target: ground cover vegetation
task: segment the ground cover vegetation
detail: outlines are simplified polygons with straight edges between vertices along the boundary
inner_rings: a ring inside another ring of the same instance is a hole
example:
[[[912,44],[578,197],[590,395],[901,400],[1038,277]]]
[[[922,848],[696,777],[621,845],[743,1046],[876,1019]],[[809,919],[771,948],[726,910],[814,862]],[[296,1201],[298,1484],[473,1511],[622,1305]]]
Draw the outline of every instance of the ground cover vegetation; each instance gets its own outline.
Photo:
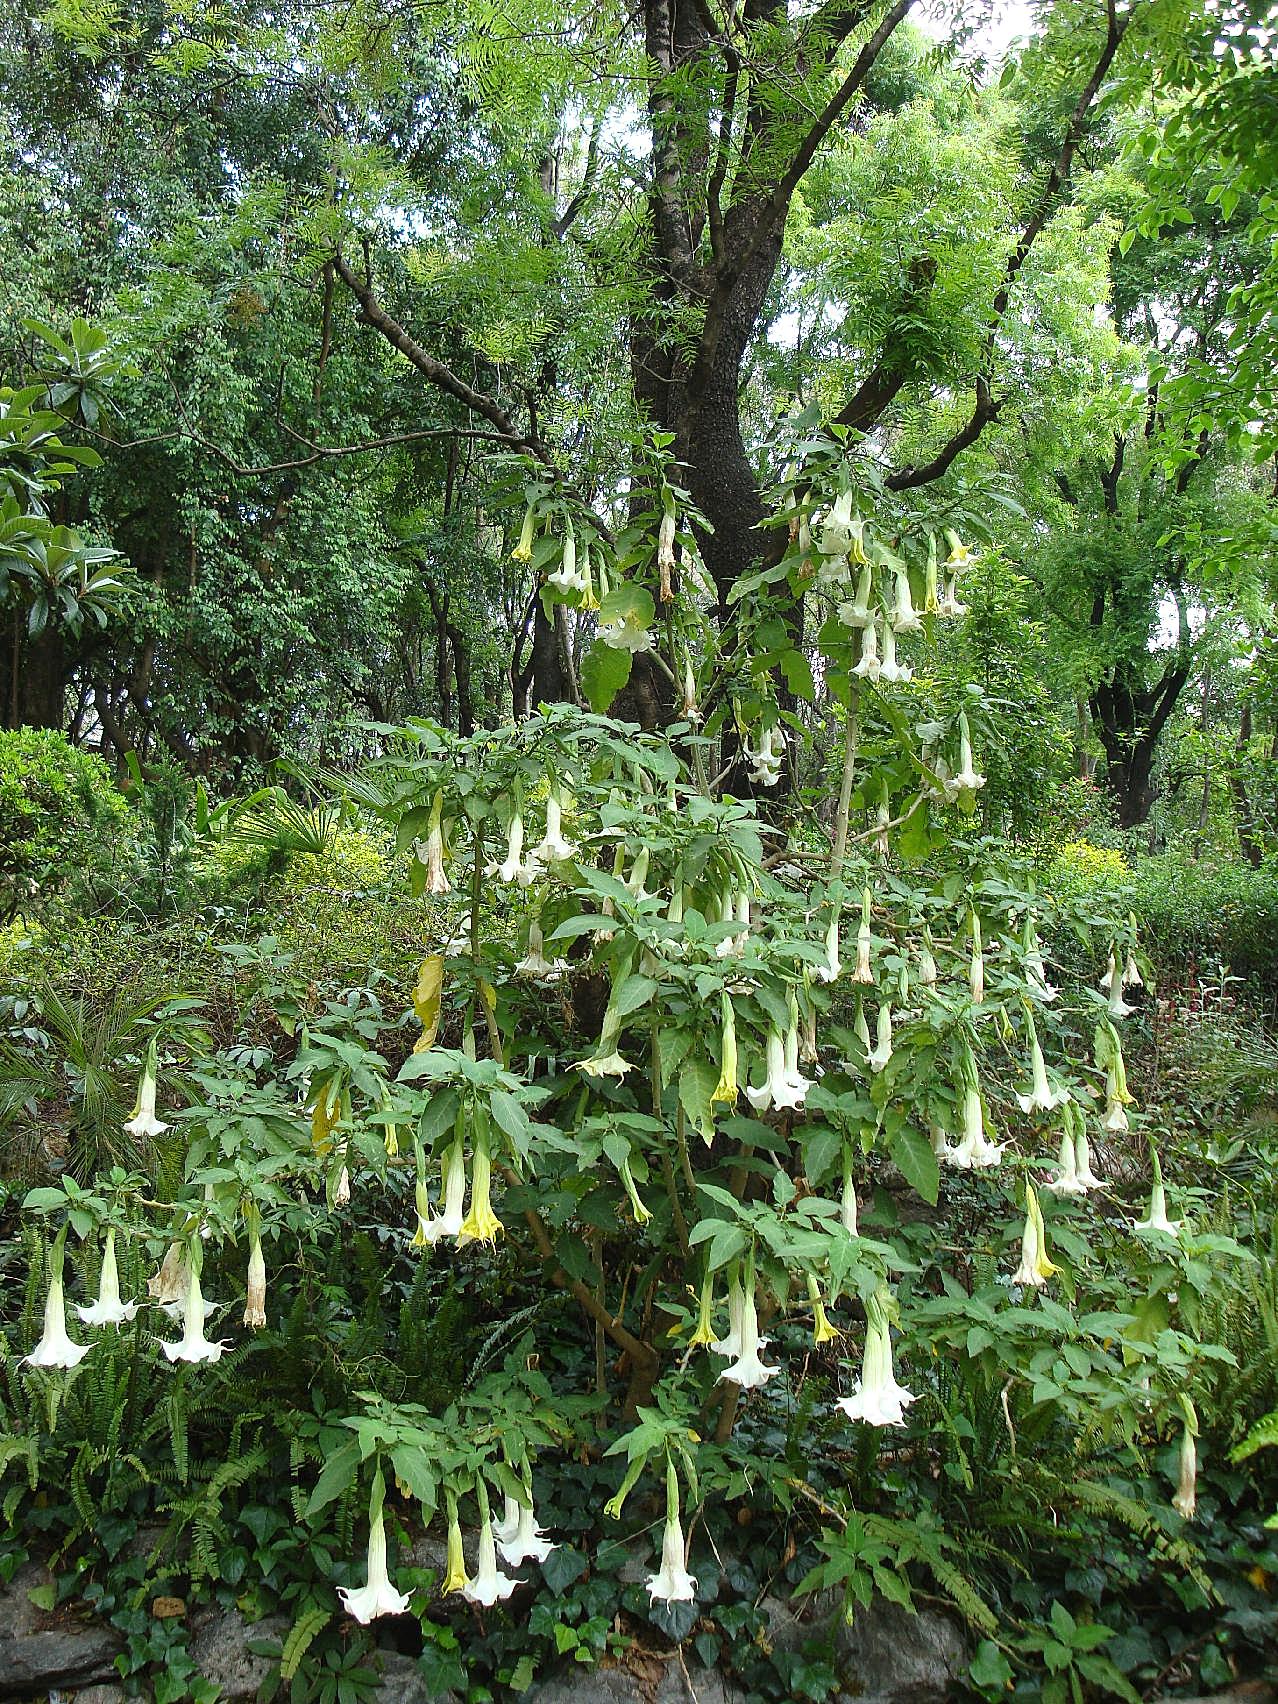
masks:
[[[1148,1699],[1271,1672],[1278,1646],[1278,1191],[1275,1186],[1278,705],[1273,692],[1273,20],[1254,5],[1057,0],[997,55],[974,7],[917,22],[909,4],[373,7],[56,3],[1,13],[0,324],[0,1336],[0,1578],[44,1565],[43,1607],[89,1608],[116,1628],[130,1696],[214,1700],[165,1599],[265,1618],[270,1697],[371,1698],[387,1648],[411,1654],[426,1685],[473,1701],[522,1695],[563,1664],[721,1668],[749,1699],[828,1698],[850,1683],[831,1627],[874,1603],[946,1609],[966,1638],[956,1698]],[[779,1636],[778,1605],[810,1616],[799,1641]]]

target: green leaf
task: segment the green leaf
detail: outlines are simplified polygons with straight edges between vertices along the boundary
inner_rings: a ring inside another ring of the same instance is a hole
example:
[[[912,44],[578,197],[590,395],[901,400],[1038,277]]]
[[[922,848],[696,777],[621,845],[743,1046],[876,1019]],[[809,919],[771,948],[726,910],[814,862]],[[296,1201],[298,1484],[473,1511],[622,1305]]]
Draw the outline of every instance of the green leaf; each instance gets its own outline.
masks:
[[[581,684],[591,708],[597,714],[606,716],[616,695],[627,684],[631,673],[633,658],[630,652],[596,640],[583,659],[580,672]]]
[[[363,1457],[358,1439],[352,1439],[339,1447],[327,1460],[306,1507],[305,1517],[308,1521],[332,1500],[346,1490],[355,1478]]]
[[[589,1560],[582,1552],[561,1543],[544,1560],[541,1566],[542,1577],[555,1595],[560,1598],[566,1589],[586,1572]]]
[[[938,1162],[929,1140],[916,1130],[907,1126],[898,1131],[889,1145],[891,1157],[906,1180],[929,1204],[935,1205],[938,1199],[940,1178]]]
[[[1003,1693],[1012,1681],[1013,1673],[1011,1666],[1004,1654],[992,1640],[984,1639],[980,1643],[969,1667],[969,1675],[974,1685],[990,1695],[997,1697]]]

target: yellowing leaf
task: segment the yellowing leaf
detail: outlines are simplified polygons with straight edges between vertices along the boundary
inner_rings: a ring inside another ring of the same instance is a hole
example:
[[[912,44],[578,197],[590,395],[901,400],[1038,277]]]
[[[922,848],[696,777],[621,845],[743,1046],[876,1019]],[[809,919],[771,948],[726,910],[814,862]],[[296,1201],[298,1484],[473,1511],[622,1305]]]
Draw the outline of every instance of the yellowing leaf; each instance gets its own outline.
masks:
[[[442,954],[430,954],[422,962],[413,995],[414,1010],[423,1027],[423,1033],[414,1047],[414,1053],[425,1051],[433,1045],[437,1035],[441,1016],[444,969],[444,958]]]

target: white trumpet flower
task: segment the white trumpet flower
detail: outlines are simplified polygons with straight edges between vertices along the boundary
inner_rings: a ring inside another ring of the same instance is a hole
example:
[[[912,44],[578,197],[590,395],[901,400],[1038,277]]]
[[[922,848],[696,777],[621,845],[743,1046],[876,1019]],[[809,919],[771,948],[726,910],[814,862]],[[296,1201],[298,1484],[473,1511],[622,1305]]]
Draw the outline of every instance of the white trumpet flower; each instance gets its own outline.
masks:
[[[1002,1146],[989,1141],[984,1129],[984,1116],[979,1088],[975,1083],[967,1082],[963,1088],[963,1134],[959,1143],[945,1155],[949,1163],[958,1169],[983,1169],[1001,1164]]]
[[[761,731],[758,748],[752,752],[746,745],[743,755],[750,764],[749,778],[754,784],[771,788],[779,783],[784,755],[784,736],[779,728],[767,727]],[[782,742],[777,746],[773,743],[778,739]]]
[[[1104,1188],[1104,1183],[1093,1171],[1090,1146],[1085,1127],[1080,1118],[1075,1139],[1075,1161],[1078,1180],[1086,1191]]]
[[[892,1035],[892,1009],[890,1001],[884,1001],[879,1007],[877,1019],[876,1044],[868,1053],[866,1062],[870,1070],[876,1074],[881,1073],[893,1056]]]
[[[904,1423],[904,1410],[916,1399],[915,1395],[897,1383],[893,1370],[890,1331],[883,1305],[876,1299],[870,1303],[861,1375],[851,1396],[839,1400],[837,1405],[850,1419],[858,1419],[875,1426],[898,1425]]]
[[[207,1310],[200,1284],[199,1262],[193,1258],[190,1262],[183,1308],[183,1337],[176,1343],[162,1341],[160,1346],[170,1362],[185,1361],[193,1363],[218,1362],[225,1350],[228,1340],[208,1340],[203,1333]]]
[[[1072,1135],[1068,1128],[1062,1134],[1059,1151],[1059,1176],[1044,1186],[1051,1193],[1064,1196],[1080,1196],[1086,1193],[1087,1186],[1083,1183],[1078,1173],[1076,1149]]]
[[[688,1573],[686,1566],[686,1546],[679,1513],[678,1481],[673,1462],[667,1459],[667,1501],[660,1566],[657,1572],[648,1578],[646,1585],[651,1598],[669,1603],[695,1600],[697,1580]]]
[[[885,623],[883,635],[883,654],[879,671],[879,680],[891,684],[908,684],[912,678],[912,670],[906,665],[898,663],[896,652],[896,630],[892,625]]]
[[[784,1043],[784,1071],[788,1087],[795,1098],[792,1103],[797,1108],[802,1106],[807,1093],[813,1084],[799,1071],[799,1030],[797,1004],[792,999],[790,1021]]]
[[[380,1616],[402,1614],[408,1609],[412,1594],[401,1594],[391,1584],[387,1569],[387,1552],[383,1513],[384,1482],[380,1467],[375,1474],[370,1502],[370,1526],[367,1553],[367,1583],[361,1588],[338,1587],[338,1594],[346,1611],[363,1625]]]
[[[973,766],[970,732],[966,714],[962,712],[959,717],[960,747],[960,768],[949,778],[947,789],[954,799],[971,798],[986,784],[986,777],[976,772]]]
[[[840,913],[836,909],[827,927],[826,938],[826,963],[815,968],[817,979],[828,984],[838,980],[842,970],[840,955]]]
[[[66,1231],[65,1225],[57,1236],[50,1252],[48,1265],[49,1283],[44,1311],[42,1336],[32,1351],[18,1364],[49,1368],[69,1369],[76,1366],[90,1351],[91,1345],[81,1345],[72,1341],[67,1330],[63,1274]]]
[[[461,1588],[468,1601],[486,1607],[510,1597],[519,1582],[498,1570],[494,1534],[486,1487],[481,1480],[477,1486],[477,1494],[480,1505],[480,1523],[476,1575]]]
[[[576,857],[577,847],[562,835],[562,803],[556,791],[552,788],[548,795],[546,805],[546,829],[542,839],[529,856],[541,866],[570,862]]]
[[[868,562],[862,566],[857,589],[853,600],[840,602],[836,615],[841,624],[852,629],[865,629],[875,620],[870,605],[873,594],[873,568]]]
[[[969,983],[971,1000],[974,1005],[981,1005],[984,999],[985,973],[981,924],[977,914],[973,908],[969,914],[970,923],[971,951],[969,970]]]
[[[771,1108],[778,1110],[801,1107],[805,1091],[800,1092],[787,1076],[783,1038],[777,1029],[772,1028],[769,1032],[765,1048],[766,1076],[764,1084],[757,1088],[747,1086],[745,1094],[756,1111],[765,1112]]]
[[[845,1232],[852,1237],[859,1236],[858,1221],[858,1205],[851,1165],[845,1161],[844,1178],[840,1201],[840,1221]]]
[[[423,861],[427,872],[426,891],[433,896],[443,896],[451,891],[452,885],[447,876],[444,863],[445,851],[442,828],[443,793],[441,788],[435,792],[428,824],[428,831]]]
[[[1155,1152],[1152,1157],[1153,1177],[1150,1202],[1147,1219],[1136,1223],[1134,1228],[1137,1232],[1155,1230],[1176,1238],[1182,1225],[1180,1221],[1170,1221],[1167,1214],[1165,1191],[1158,1157]]]
[[[742,1355],[744,1335],[744,1296],[738,1270],[734,1267],[729,1278],[728,1299],[729,1329],[727,1335],[711,1344],[712,1351],[716,1354],[731,1359],[737,1359]]]
[[[859,658],[852,672],[855,676],[875,682],[879,679],[881,664],[878,651],[877,623],[872,619],[862,628]]]
[[[134,1107],[130,1119],[122,1126],[128,1134],[139,1139],[154,1139],[169,1129],[169,1125],[157,1118],[155,1113],[157,1088],[157,1046],[154,1036],[149,1045]]]
[[[525,866],[522,857],[525,833],[521,811],[517,808],[513,811],[507,831],[507,852],[505,860],[501,863],[493,862],[486,865],[485,876],[496,878],[506,885],[521,881]]]
[[[511,1567],[517,1567],[527,1560],[542,1562],[558,1545],[544,1537],[542,1528],[537,1524],[530,1493],[528,1506],[515,1501],[516,1522],[513,1531],[507,1530],[512,1499],[506,1498],[506,1517],[494,1533],[503,1560]]]
[[[140,1304],[135,1301],[123,1303],[120,1296],[114,1229],[109,1227],[106,1236],[99,1285],[99,1299],[89,1307],[77,1306],[77,1312],[82,1322],[93,1326],[118,1325],[133,1319]]]
[[[721,1377],[738,1384],[746,1390],[760,1387],[781,1370],[778,1366],[768,1366],[763,1363],[760,1352],[769,1339],[759,1337],[754,1281],[752,1273],[747,1279],[743,1300],[740,1352],[735,1362],[723,1370]]]
[[[908,571],[903,563],[897,568],[895,577],[896,607],[892,619],[891,626],[896,634],[922,631],[922,623],[914,609]]]
[[[1039,947],[1034,919],[1031,915],[1027,920],[1023,938],[1023,947],[1027,986],[1030,993],[1043,1004],[1049,1004],[1058,998],[1057,989],[1048,982],[1043,956]]]
[[[1029,1094],[1018,1094],[1017,1099],[1023,1112],[1048,1112],[1070,1100],[1069,1091],[1061,1087],[1053,1088],[1049,1082],[1045,1061],[1033,1021],[1029,1018],[1028,1025],[1031,1047],[1032,1084]]]

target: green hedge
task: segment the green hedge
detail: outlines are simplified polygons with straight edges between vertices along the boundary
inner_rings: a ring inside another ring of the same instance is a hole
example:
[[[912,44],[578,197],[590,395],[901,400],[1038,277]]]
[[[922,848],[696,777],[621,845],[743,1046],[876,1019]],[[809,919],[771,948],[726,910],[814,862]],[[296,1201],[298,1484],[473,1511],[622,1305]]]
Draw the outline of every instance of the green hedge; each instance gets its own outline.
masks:
[[[64,896],[79,903],[110,887],[130,860],[135,837],[129,806],[115,786],[106,764],[97,756],[77,749],[58,731],[26,728],[0,732],[0,916],[37,912]]]
[[[1177,971],[1194,964],[1203,974],[1213,974],[1219,964],[1272,993],[1278,990],[1278,868],[1254,869],[1247,865],[1189,861],[1170,853],[1142,860],[1129,875],[1135,909],[1145,948],[1155,963]]]

